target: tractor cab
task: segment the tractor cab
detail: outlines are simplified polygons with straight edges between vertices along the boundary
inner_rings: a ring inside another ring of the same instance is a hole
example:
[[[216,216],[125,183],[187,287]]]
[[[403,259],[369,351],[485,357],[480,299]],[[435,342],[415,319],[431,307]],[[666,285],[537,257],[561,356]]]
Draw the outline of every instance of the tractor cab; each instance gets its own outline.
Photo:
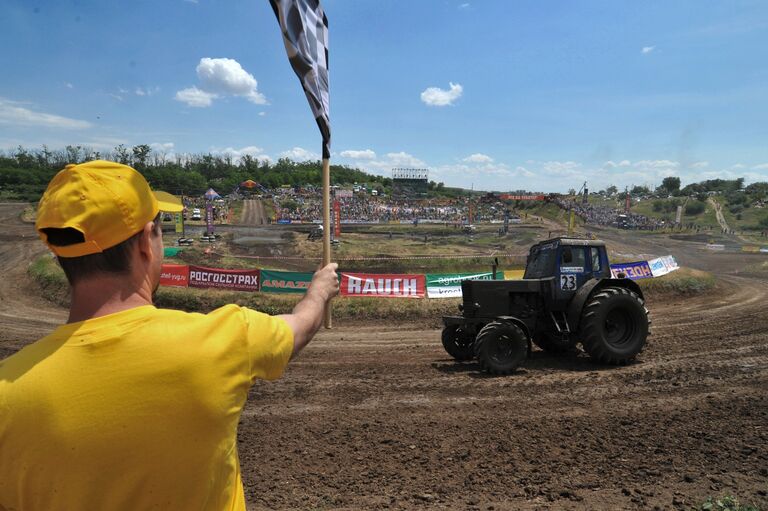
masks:
[[[565,310],[576,292],[587,282],[592,279],[610,278],[610,270],[605,245],[602,241],[573,238],[557,238],[536,244],[530,249],[525,270],[524,279],[545,279],[549,281],[552,310]]]

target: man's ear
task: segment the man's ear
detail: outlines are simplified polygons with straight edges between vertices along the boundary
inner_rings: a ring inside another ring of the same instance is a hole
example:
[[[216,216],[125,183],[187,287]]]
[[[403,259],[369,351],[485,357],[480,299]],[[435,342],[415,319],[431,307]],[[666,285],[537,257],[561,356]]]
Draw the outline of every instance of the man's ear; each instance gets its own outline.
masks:
[[[154,221],[149,221],[151,222],[146,223],[139,237],[139,241],[138,245],[139,253],[143,256],[149,258],[152,253],[152,238],[156,235],[155,231],[156,227]]]

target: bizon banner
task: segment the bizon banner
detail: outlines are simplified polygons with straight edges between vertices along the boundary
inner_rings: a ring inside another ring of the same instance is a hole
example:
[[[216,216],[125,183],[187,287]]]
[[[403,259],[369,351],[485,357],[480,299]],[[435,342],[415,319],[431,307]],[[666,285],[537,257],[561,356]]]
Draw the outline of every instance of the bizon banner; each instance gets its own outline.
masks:
[[[342,273],[341,280],[341,296],[362,297],[367,296],[378,297],[425,298],[425,275],[403,274],[373,274],[351,273]]]
[[[285,293],[305,293],[309,286],[314,273],[293,272],[266,270],[261,270],[260,275],[260,289],[262,292]]]
[[[183,265],[163,264],[161,270],[160,285],[176,287],[187,287],[189,278],[189,266]]]
[[[259,291],[259,269],[247,270],[231,270],[208,268],[196,266],[189,266],[189,287],[202,288],[215,288],[242,291]]]
[[[464,280],[493,280],[493,275],[490,271],[483,273],[445,274],[426,274],[426,280],[427,294],[428,298],[453,298],[462,296],[461,283]]]
[[[618,274],[621,273],[631,280],[635,280],[647,278],[652,278],[653,276],[651,269],[647,261],[639,261],[641,262],[636,262],[620,264],[615,264],[611,265],[611,274],[613,278],[618,278]]]

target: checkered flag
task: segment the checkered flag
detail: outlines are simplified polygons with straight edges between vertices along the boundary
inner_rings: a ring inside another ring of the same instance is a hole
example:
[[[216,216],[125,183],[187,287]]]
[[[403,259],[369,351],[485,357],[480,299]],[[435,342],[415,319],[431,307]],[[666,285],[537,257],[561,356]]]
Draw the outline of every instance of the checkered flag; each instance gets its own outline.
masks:
[[[299,78],[319,127],[323,140],[323,159],[330,158],[329,84],[328,73],[328,21],[318,0],[269,0],[279,22],[290,64]]]

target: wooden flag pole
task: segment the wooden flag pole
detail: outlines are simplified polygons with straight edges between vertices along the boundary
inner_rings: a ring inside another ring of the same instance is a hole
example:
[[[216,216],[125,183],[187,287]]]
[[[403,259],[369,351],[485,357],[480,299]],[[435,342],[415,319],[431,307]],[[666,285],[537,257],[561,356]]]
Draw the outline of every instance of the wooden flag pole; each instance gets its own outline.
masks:
[[[323,158],[323,175],[322,179],[323,189],[323,266],[328,265],[331,261],[331,247],[330,236],[332,227],[330,221],[330,163],[329,158]],[[325,311],[324,325],[326,329],[332,328],[332,307],[329,301]]]

